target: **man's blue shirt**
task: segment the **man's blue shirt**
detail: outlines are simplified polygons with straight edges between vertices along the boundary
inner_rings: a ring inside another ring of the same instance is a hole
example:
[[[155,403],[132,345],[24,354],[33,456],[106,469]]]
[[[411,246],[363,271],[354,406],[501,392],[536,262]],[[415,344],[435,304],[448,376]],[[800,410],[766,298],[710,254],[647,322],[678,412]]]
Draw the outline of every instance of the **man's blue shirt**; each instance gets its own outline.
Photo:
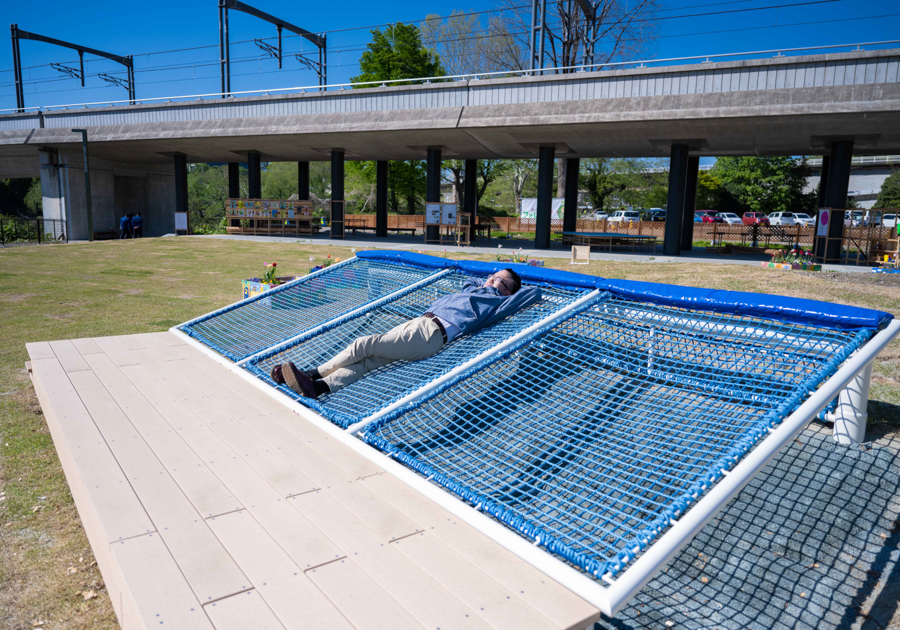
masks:
[[[513,295],[503,297],[497,288],[483,286],[485,281],[471,278],[466,281],[461,291],[438,299],[432,304],[428,311],[444,321],[458,328],[461,334],[472,333],[483,327],[491,325],[525,307],[535,303],[541,299],[541,290],[537,287],[523,287]]]

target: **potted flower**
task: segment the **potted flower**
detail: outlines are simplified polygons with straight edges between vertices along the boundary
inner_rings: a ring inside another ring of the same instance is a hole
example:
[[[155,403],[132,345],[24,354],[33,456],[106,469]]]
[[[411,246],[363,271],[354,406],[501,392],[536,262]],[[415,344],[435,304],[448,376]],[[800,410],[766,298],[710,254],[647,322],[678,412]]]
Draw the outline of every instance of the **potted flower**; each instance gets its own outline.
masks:
[[[512,253],[505,257],[503,257],[500,251],[502,248],[502,244],[498,244],[497,260],[501,262],[509,262],[525,264],[532,266],[544,267],[544,261],[536,259],[532,259],[528,257],[528,253],[523,253],[521,246],[517,251],[513,250]]]
[[[281,284],[294,280],[300,276],[288,276],[276,277],[277,263],[273,262],[272,263],[264,262],[264,273],[262,277],[258,277],[242,280],[242,295],[244,300],[259,294]]]

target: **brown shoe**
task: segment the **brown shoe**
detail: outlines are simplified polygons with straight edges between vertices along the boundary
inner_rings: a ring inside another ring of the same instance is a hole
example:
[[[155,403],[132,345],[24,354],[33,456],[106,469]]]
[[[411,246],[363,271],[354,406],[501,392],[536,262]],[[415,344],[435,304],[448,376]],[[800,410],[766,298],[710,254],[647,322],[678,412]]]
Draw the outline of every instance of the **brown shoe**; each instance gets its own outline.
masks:
[[[283,376],[282,367],[281,365],[275,365],[271,370],[270,374],[271,380],[277,384],[285,384],[285,380]]]
[[[293,362],[287,362],[281,365],[281,374],[286,384],[296,393],[304,397],[314,399],[318,397],[312,380],[302,371],[296,368]]]

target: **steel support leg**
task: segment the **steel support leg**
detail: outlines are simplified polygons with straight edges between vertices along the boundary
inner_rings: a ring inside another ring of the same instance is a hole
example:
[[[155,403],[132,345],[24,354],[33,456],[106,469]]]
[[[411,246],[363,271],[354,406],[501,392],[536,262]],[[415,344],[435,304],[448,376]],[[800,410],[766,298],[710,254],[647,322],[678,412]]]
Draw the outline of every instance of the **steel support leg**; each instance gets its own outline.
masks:
[[[331,154],[331,188],[332,196],[331,219],[332,223],[331,228],[331,238],[343,238],[345,233],[344,227],[345,213],[344,185],[345,183],[345,157],[343,149],[332,149]]]
[[[441,200],[440,190],[441,172],[441,165],[442,161],[440,149],[433,149],[429,148],[427,154],[426,202],[439,203]],[[433,225],[426,225],[426,241],[440,241],[440,227]]]
[[[694,226],[694,212],[696,208],[696,196],[699,172],[699,156],[688,158],[687,169],[687,179],[685,191],[685,203],[682,221],[682,230],[681,247],[682,251],[691,251],[692,247]]]
[[[568,158],[566,168],[565,190],[564,197],[565,201],[564,208],[563,231],[576,231],[577,227],[578,195],[580,160],[579,158]]]
[[[477,172],[477,159],[467,159],[465,162],[463,200],[464,212],[470,213],[470,224],[474,226],[478,223]],[[471,238],[474,239],[475,233],[473,228]]]
[[[247,156],[248,178],[248,197],[251,199],[262,199],[261,182],[261,159],[259,153],[250,151]]]
[[[833,439],[840,444],[858,444],[864,441],[867,422],[867,407],[873,366],[873,362],[869,362],[838,396],[838,403],[834,413],[827,418],[834,421]]]
[[[668,194],[668,201],[666,211],[666,224],[665,229],[664,252],[666,256],[679,256],[681,252],[683,218],[684,218],[685,192],[687,187],[687,172],[689,146],[684,144],[674,144],[671,148]]]
[[[376,237],[387,237],[388,229],[388,185],[389,165],[389,161],[376,161]]]
[[[228,180],[229,198],[236,199],[241,197],[240,190],[240,163],[228,163]]]
[[[840,141],[832,143],[825,199],[825,207],[836,209],[844,209],[846,205],[854,142],[850,141]],[[832,210],[828,231],[829,239],[842,239],[844,232],[844,219],[845,213],[841,210]],[[829,241],[825,259],[835,259],[840,258],[841,250],[841,240]]]
[[[310,198],[309,192],[310,188],[310,165],[308,161],[300,161],[298,164],[298,200],[309,200]]]
[[[542,146],[539,150],[538,188],[535,230],[535,249],[550,249],[551,217],[553,192],[552,188],[554,176],[555,156],[555,146]]]

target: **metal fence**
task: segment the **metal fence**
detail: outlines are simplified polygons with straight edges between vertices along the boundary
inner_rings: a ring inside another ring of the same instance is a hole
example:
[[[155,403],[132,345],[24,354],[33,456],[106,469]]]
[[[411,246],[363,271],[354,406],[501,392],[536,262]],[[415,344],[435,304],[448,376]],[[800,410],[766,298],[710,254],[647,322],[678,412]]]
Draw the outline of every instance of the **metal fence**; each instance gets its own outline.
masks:
[[[68,234],[65,220],[36,218],[37,219],[29,219],[13,217],[0,217],[0,246],[57,243],[68,243]]]

